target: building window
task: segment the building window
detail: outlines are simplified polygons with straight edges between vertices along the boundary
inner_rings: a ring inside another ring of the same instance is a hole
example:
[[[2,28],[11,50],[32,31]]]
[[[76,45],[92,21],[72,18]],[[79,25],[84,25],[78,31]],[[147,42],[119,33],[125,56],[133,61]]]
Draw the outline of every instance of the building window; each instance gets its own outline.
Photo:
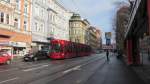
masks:
[[[14,19],[14,25],[17,29],[18,27],[18,19]]]
[[[26,11],[28,11],[27,7],[28,9],[28,5],[26,3],[24,6],[24,11],[27,15],[28,12]]]
[[[46,2],[46,0],[43,0],[44,5]]]
[[[38,31],[38,25],[35,21],[35,31]]]
[[[41,9],[41,16],[43,20],[44,15],[44,11],[45,10]]]
[[[9,14],[6,14],[6,23],[9,24]]]
[[[2,12],[0,12],[0,22],[3,23],[4,23],[4,13]]]
[[[55,15],[53,15],[52,20],[55,24]]]
[[[24,21],[24,30],[27,31],[27,21]]]
[[[54,15],[50,14],[50,19],[53,23],[53,16]]]
[[[10,3],[10,0],[4,0],[5,2]]]
[[[44,27],[42,23],[41,26],[41,31],[44,32]]]
[[[17,10],[20,10],[20,0],[16,0],[16,6]]]
[[[35,12],[36,16],[39,16],[40,14],[39,7],[37,6],[35,6]]]

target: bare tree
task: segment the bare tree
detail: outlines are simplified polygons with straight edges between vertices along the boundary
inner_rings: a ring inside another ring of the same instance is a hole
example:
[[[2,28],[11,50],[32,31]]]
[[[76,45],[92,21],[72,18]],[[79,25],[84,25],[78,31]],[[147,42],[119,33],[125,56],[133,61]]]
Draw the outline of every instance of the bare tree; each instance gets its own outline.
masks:
[[[125,5],[120,8],[119,9],[117,12],[116,17],[115,17],[113,22],[114,22],[112,26],[113,26],[113,31],[115,32],[116,40],[117,49],[121,50],[123,53],[124,47],[124,41],[125,37],[124,36],[126,28],[127,22],[128,24],[129,15],[130,11],[129,10],[129,6],[127,5],[126,7]]]

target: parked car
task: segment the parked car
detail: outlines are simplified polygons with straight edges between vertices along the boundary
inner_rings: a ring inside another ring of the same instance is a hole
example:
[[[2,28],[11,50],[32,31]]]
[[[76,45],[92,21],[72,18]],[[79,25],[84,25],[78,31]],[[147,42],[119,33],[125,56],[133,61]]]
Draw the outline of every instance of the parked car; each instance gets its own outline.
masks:
[[[6,52],[0,52],[0,64],[11,64],[11,56]]]
[[[30,53],[25,55],[23,59],[25,60],[23,61],[34,61],[41,60],[48,59],[48,55],[46,51],[37,51],[39,52]]]

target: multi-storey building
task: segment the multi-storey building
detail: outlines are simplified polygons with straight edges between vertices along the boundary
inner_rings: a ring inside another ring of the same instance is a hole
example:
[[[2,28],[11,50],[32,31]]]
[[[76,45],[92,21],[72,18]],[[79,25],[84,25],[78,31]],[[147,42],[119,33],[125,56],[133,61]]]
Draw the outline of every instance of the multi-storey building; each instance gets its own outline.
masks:
[[[48,45],[49,41],[48,42],[47,37],[48,29],[47,29],[49,24],[48,23],[48,11],[47,11],[49,3],[48,4],[48,0],[32,0],[32,17],[31,22],[32,26],[31,24],[32,36],[32,51],[34,52],[38,50],[41,50],[41,48],[47,45]]]
[[[95,27],[91,26],[88,28],[87,34],[88,38],[87,36],[88,40],[88,44],[94,49],[92,50],[97,50],[102,48],[102,34],[100,30]]]
[[[79,43],[88,44],[87,34],[87,30],[90,24],[87,20],[82,20],[79,14],[76,14],[74,13],[70,20],[70,24],[69,22],[70,28],[70,33],[69,31],[70,35],[70,41]]]
[[[146,58],[150,58],[149,52],[150,52],[149,40],[150,36],[150,24],[149,26],[150,22],[150,0],[129,0],[131,4],[130,6],[130,10],[129,19],[126,26],[125,31],[125,36],[124,34],[125,38],[124,40],[125,46],[124,44],[126,52],[126,57],[124,58],[127,58],[126,61],[128,65],[135,65],[140,64],[144,65],[146,62],[146,66],[147,64],[148,59]],[[147,57],[145,56],[147,53]]]
[[[31,11],[30,13],[31,7],[31,1],[29,0],[1,0],[0,3],[0,43],[1,49],[9,50],[12,51],[13,54],[19,56],[23,56],[30,48],[31,41],[30,24],[30,17]]]
[[[97,29],[96,31],[97,43],[97,49],[100,49],[98,50],[102,49],[102,34],[101,30]]]
[[[49,0],[49,8],[47,9],[48,13],[48,25],[49,23],[48,28],[48,37],[49,39],[53,38],[56,39],[69,40],[69,20],[71,16],[71,13],[67,10],[60,4],[55,0]]]
[[[90,47],[91,46],[93,50],[96,50],[98,45],[97,41],[97,37],[96,32],[97,31],[95,27],[91,26],[88,28],[89,36],[89,41],[88,39],[89,43]]]

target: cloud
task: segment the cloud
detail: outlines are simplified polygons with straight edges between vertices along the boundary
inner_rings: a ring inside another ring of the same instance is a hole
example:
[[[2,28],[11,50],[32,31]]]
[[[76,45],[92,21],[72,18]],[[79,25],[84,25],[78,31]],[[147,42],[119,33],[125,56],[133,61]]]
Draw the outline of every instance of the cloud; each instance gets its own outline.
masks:
[[[109,12],[110,11],[114,9],[115,5],[114,3],[120,1],[124,1],[122,0],[57,0],[62,3],[67,7],[65,8],[67,8],[71,10],[79,13],[86,17],[92,17],[101,13]]]

